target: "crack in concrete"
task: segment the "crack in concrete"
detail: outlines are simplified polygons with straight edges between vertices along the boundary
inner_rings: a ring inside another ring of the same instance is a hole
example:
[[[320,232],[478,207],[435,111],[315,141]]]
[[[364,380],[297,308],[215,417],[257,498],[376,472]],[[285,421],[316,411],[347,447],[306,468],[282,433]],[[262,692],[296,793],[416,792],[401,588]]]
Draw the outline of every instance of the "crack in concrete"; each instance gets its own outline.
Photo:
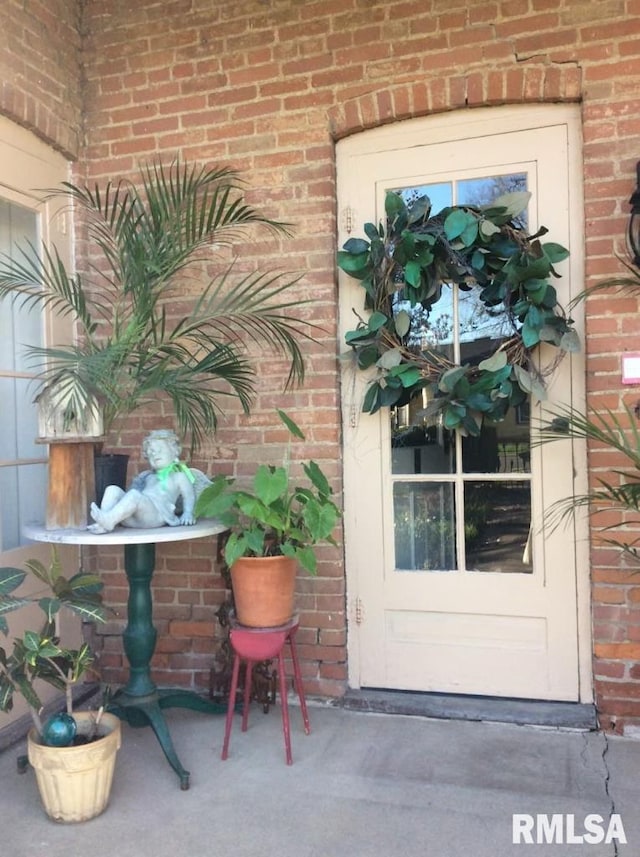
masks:
[[[603,769],[604,769],[602,774],[605,796],[609,804],[609,823],[614,815],[617,815],[615,800],[611,791],[611,772],[606,758],[609,751],[610,745],[607,734],[603,731],[599,731],[596,736],[602,740],[602,751],[600,755]],[[585,766],[587,766],[587,752],[589,741],[590,733],[583,733],[583,748],[581,754],[581,758]],[[618,841],[614,838],[611,843],[613,850],[613,857],[619,857],[619,853]]]
[[[605,789],[605,793],[610,803],[610,807],[609,820],[616,812],[616,808],[615,801],[610,789],[611,775],[606,757],[609,751],[609,740],[606,732],[602,731],[601,734],[603,739],[604,745],[601,758],[605,771],[604,783]],[[615,838],[612,842],[614,857],[618,857],[619,853],[618,842]]]

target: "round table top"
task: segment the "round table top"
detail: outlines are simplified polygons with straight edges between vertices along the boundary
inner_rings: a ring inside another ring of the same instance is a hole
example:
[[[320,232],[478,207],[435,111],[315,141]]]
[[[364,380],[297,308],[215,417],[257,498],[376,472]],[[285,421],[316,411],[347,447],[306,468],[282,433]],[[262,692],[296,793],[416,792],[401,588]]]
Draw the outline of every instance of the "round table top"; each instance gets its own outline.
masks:
[[[118,545],[152,543],[170,542],[200,538],[220,534],[228,529],[216,519],[199,519],[193,526],[167,526],[155,528],[128,528],[119,526],[111,532],[97,535],[86,529],[48,529],[43,525],[26,525],[23,531],[25,537],[33,541],[68,544],[87,545]]]

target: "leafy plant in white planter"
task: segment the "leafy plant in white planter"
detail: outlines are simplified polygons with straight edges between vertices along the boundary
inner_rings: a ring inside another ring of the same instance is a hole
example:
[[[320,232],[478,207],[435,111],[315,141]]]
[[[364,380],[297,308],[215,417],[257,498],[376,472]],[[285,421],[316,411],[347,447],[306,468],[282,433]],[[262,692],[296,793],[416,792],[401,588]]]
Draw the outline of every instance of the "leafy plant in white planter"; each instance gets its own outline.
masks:
[[[60,644],[55,618],[61,609],[68,609],[86,621],[105,622],[107,613],[101,602],[102,583],[96,576],[80,572],[67,579],[63,574],[56,551],[48,568],[35,559],[26,563],[27,571],[12,567],[0,567],[0,631],[6,636],[9,631],[6,615],[11,612],[36,605],[45,616],[37,629],[27,630],[15,638],[10,652],[0,645],[0,711],[10,711],[15,694],[21,695],[27,703],[34,725],[28,736],[28,757],[35,769],[41,796],[47,813],[57,821],[80,821],[93,817],[106,807],[111,789],[116,752],[121,742],[119,718],[102,711],[73,712],[73,688],[90,671],[94,658],[86,642],[74,650]],[[41,718],[42,704],[38,686],[41,681],[65,692],[66,713],[52,715],[44,724]],[[16,595],[28,573],[32,573],[46,591],[33,596]]]

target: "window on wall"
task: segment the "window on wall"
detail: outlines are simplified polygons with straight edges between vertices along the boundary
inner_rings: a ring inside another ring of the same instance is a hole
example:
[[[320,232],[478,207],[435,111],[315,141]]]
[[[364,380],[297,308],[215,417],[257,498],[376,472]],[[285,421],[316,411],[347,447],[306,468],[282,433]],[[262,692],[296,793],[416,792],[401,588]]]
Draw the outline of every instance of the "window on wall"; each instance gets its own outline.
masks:
[[[48,447],[37,442],[38,427],[34,377],[38,369],[27,360],[26,347],[68,341],[71,333],[67,320],[57,320],[39,306],[26,308],[8,298],[0,301],[0,472],[0,560],[8,561],[3,555],[23,545],[22,531],[25,524],[44,521],[46,508]],[[48,201],[43,190],[57,185],[69,177],[69,163],[29,132],[0,117],[0,253],[16,259],[18,246],[27,241],[37,246],[42,242],[55,246],[68,261],[70,243],[63,214]],[[34,553],[32,545],[27,550]]]
[[[37,428],[37,414],[33,399],[33,368],[25,362],[25,345],[43,345],[45,324],[42,314],[38,309],[26,309],[16,302],[5,300],[1,306],[0,319],[0,400],[3,404],[0,414],[0,550],[5,551],[21,545],[21,528],[24,523],[44,520],[47,485],[46,447],[36,444]],[[16,253],[16,244],[28,240],[36,245],[40,242],[39,217],[34,211],[0,197],[0,252],[13,258]]]

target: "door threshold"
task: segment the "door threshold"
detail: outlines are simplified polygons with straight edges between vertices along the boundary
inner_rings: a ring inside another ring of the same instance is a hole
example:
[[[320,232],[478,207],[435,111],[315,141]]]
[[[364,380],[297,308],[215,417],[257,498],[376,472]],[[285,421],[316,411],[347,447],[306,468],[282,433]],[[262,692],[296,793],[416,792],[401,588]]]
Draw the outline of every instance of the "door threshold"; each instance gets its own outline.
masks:
[[[592,704],[548,701],[406,691],[385,690],[373,688],[351,689],[335,704],[348,710],[427,717],[441,719],[500,722],[521,725],[531,725],[594,731],[598,728],[596,707]]]

